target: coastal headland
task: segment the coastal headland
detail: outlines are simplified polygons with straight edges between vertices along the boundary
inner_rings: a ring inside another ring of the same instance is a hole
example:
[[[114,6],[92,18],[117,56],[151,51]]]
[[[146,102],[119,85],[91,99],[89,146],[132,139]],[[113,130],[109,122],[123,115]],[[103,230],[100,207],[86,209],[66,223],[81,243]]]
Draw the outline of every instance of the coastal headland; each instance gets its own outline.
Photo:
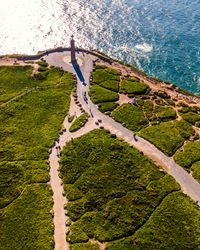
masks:
[[[154,79],[130,65],[111,58],[97,51],[90,51],[76,48],[76,64],[70,62],[70,48],[59,48],[32,55],[1,56],[0,64],[1,100],[0,98],[2,138],[0,146],[2,177],[1,223],[0,228],[2,245],[0,249],[31,249],[82,250],[87,249],[96,250],[149,249],[169,248],[180,249],[199,249],[200,210],[200,97],[185,91],[173,84]]]

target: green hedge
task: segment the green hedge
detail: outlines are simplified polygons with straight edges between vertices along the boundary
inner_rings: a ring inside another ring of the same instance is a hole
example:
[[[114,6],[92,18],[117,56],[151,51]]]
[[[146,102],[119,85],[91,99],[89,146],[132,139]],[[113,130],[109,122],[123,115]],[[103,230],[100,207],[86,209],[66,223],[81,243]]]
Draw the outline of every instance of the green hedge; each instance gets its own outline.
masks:
[[[182,121],[173,121],[162,123],[161,124],[142,129],[140,132],[140,135],[152,143],[167,155],[172,156],[183,144],[186,137],[187,139],[190,135],[194,135],[194,131],[192,127],[186,122],[181,120]]]
[[[88,113],[84,113],[78,117],[72,124],[69,129],[70,132],[74,132],[78,130],[85,125],[88,120],[89,116]]]
[[[124,80],[121,81],[120,86],[120,92],[123,93],[130,95],[135,94],[133,95],[138,95],[145,94],[149,89],[148,85],[147,85],[144,83],[136,81],[132,81],[124,79]]]
[[[117,93],[110,90],[109,90],[97,85],[92,85],[90,90],[89,93],[90,96],[93,103],[97,104],[98,103],[109,102],[113,102],[118,100],[118,98],[119,98]]]
[[[67,195],[69,199],[67,206],[69,216],[74,223],[70,226],[70,232],[69,236],[71,244],[78,243],[83,243],[95,238],[100,241],[109,241],[130,235],[143,225],[148,219],[164,197],[175,190],[179,190],[179,185],[169,176],[160,171],[150,160],[136,150],[121,140],[111,138],[111,135],[102,130],[95,130],[85,135],[70,142],[65,147],[60,161],[61,167],[61,174]]]
[[[183,150],[184,151],[180,150],[175,154],[174,158],[177,163],[182,166],[188,168],[190,168],[193,163],[199,161],[200,161],[200,141],[195,141],[197,142],[189,142],[184,145]]]
[[[180,115],[181,115],[183,119],[192,124],[195,125],[196,122],[200,121],[200,115],[193,112],[188,112],[186,113],[180,113]]]
[[[112,112],[112,117],[118,122],[123,123],[123,125],[129,129],[134,131],[138,131],[148,125],[148,122],[144,115],[143,111],[138,107],[137,107],[132,104],[124,104],[122,105]]]
[[[99,106],[99,110],[102,112],[112,111],[118,107],[120,105],[118,103],[112,102],[103,102],[105,103],[100,103]]]
[[[149,249],[199,249],[200,241],[199,234],[200,236],[200,212],[197,206],[187,196],[180,192],[175,192],[168,195],[157,208],[147,222],[134,234],[130,237],[128,237],[115,241],[108,243],[106,250],[125,250],[136,249],[138,250]]]
[[[119,81],[120,79],[120,73],[117,71],[113,69],[107,68],[105,69],[96,69],[92,74],[92,78],[94,83],[99,83],[109,80],[115,80]]]

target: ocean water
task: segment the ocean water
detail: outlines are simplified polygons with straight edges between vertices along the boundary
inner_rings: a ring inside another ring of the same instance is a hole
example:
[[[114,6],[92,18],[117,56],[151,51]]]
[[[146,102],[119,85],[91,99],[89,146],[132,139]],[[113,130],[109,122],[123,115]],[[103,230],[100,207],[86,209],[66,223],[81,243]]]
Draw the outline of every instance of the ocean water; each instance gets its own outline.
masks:
[[[60,46],[68,47],[70,35],[74,34],[77,46],[92,49],[97,49],[114,57],[125,61],[134,65],[149,74],[167,81],[173,82],[182,87],[195,93],[200,94],[200,0],[92,0],[4,0],[0,0],[0,54],[26,53],[33,54],[39,51]]]

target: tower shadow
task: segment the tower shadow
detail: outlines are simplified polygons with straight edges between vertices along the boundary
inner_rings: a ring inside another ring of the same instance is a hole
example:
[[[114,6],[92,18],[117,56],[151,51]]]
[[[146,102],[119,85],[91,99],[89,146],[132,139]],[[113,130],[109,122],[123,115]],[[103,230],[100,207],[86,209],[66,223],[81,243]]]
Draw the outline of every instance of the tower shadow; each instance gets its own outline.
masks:
[[[72,64],[75,71],[79,79],[82,83],[84,85],[86,85],[85,80],[79,66],[77,62],[78,61],[73,61]]]

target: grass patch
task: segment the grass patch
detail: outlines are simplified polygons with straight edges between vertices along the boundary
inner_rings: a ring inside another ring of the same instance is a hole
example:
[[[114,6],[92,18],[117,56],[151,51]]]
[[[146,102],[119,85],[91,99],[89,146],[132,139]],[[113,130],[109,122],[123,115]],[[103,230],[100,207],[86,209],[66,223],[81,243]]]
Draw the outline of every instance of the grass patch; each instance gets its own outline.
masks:
[[[197,180],[198,180],[199,183],[200,181],[200,161],[198,161],[194,163],[193,164],[191,167],[192,176]]]
[[[124,238],[120,240],[109,243],[106,249],[109,250],[123,250],[138,249],[138,250],[147,249],[198,249],[200,244],[199,233],[200,235],[200,212],[197,206],[192,202],[190,198],[180,192],[175,192],[168,195],[154,212],[150,218],[144,226],[140,228],[137,232],[130,237]]]
[[[119,81],[113,80],[106,80],[108,81],[104,81],[100,83],[99,82],[99,86],[103,87],[104,88],[108,89],[112,91],[117,92],[119,91]]]
[[[39,87],[50,85],[53,85],[61,83],[65,83],[65,84],[72,81],[72,77],[70,73],[64,73],[62,69],[56,68],[49,69],[39,73],[33,77],[31,75],[33,70],[31,66],[18,66],[20,67],[11,66],[9,67],[4,66],[0,67],[0,103],[2,103],[6,102],[18,95],[24,92],[34,88]]]
[[[127,78],[127,79],[122,80],[120,84],[120,93],[128,94],[129,96],[145,94],[149,89],[148,85],[147,85],[144,83],[132,80],[131,78]]]
[[[87,242],[89,243],[85,243],[73,244],[70,246],[70,250],[100,250],[99,245],[95,243]]]
[[[132,104],[123,104],[115,110],[112,113],[113,118],[118,122],[122,123],[124,126],[133,131],[138,131],[148,125],[148,122],[144,115],[143,111],[138,107],[137,107]]]
[[[177,115],[176,116],[176,111],[171,107],[156,106],[154,111],[159,119],[163,121],[167,121],[171,120],[176,119]]]
[[[115,109],[119,106],[119,104],[114,102],[104,102],[106,103],[101,103],[97,106],[99,106],[99,110],[104,113],[105,112],[109,111],[113,111]]]
[[[177,151],[174,157],[175,161],[180,165],[183,167],[188,168],[190,168],[194,162],[200,161],[200,141],[196,141],[194,142],[189,142],[185,144],[182,150]]]
[[[88,120],[89,116],[88,113],[84,113],[78,117],[72,124],[69,129],[70,132],[74,132],[78,130],[85,125]]]
[[[90,91],[89,90],[89,95],[91,98],[92,102],[96,104],[106,102],[114,102],[118,100],[118,98],[119,98],[117,93],[110,90],[109,90],[97,85],[92,85]]]
[[[189,136],[194,134],[194,131],[192,127],[186,122],[182,120],[183,121],[173,121],[162,123],[161,124],[142,129],[139,134],[146,139],[152,143],[158,148],[166,154],[166,155],[171,156],[183,145],[185,138],[188,138]]]
[[[172,177],[163,173],[147,158],[136,150],[120,140],[111,138],[111,136],[102,130],[95,130],[87,134],[68,143],[64,150],[60,161],[61,165],[61,174],[67,195],[71,199],[67,206],[69,216],[74,223],[70,227],[71,232],[69,236],[71,243],[83,243],[94,238],[100,241],[109,241],[130,235],[143,225],[164,197],[175,190],[179,190],[179,185],[176,184]]]
[[[180,113],[180,115],[181,115],[183,119],[192,124],[195,125],[196,122],[200,121],[200,115],[196,113],[192,112],[189,112],[185,113]]]
[[[120,79],[120,72],[119,72],[116,70],[109,68],[102,69],[102,68],[100,69],[96,69],[92,74],[93,83],[94,83],[98,84],[103,82],[105,81],[112,80],[119,81]]]
[[[1,230],[0,239],[1,244],[0,247],[1,250],[24,249],[28,249],[32,250],[37,249],[44,249],[53,250],[53,234],[52,217],[50,211],[52,208],[51,192],[48,184],[35,184],[33,185],[27,186],[18,199],[14,200],[10,205],[2,210],[0,214],[0,232]]]

